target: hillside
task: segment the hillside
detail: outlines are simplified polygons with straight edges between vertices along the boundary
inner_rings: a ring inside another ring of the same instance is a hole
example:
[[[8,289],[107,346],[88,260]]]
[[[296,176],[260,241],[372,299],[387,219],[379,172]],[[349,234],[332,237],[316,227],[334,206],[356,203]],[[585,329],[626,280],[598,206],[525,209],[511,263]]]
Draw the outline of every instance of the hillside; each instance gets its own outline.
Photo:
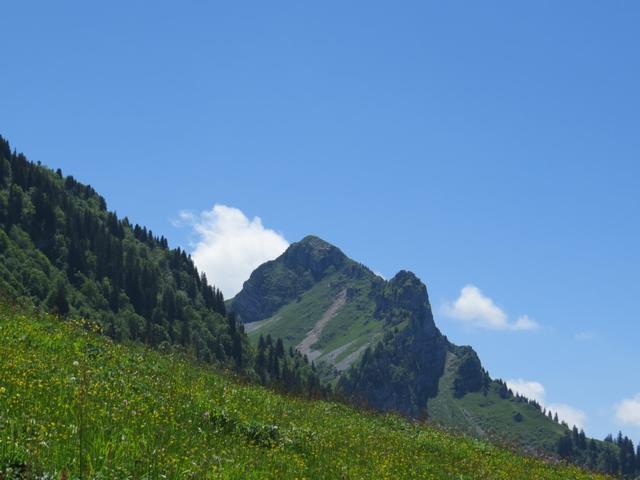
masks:
[[[117,340],[134,339],[154,346],[173,345],[192,351],[201,360],[246,368],[250,360],[246,338],[227,317],[222,294],[200,274],[189,256],[182,249],[170,249],[165,238],[156,236],[144,227],[131,224],[127,218],[121,219],[107,208],[106,201],[91,187],[63,174],[27,160],[25,156],[11,151],[9,143],[0,136],[0,290],[16,298],[22,298],[64,316],[89,318],[99,322],[106,334]]]
[[[516,444],[526,451],[558,454],[581,464],[611,472],[618,472],[618,448],[593,440],[588,443],[583,433],[560,423],[535,402],[513,394],[502,381],[491,379],[472,347],[452,345],[435,325],[426,287],[412,272],[402,271],[387,282],[364,266],[350,259],[336,247],[312,235],[293,244],[280,257],[257,268],[245,283],[242,291],[226,305],[243,321],[250,338],[256,341],[262,336],[271,335],[283,338],[288,346],[296,348],[323,367],[325,379],[336,385],[337,392],[351,401],[381,411],[400,412],[412,418],[427,418],[442,425],[477,437]]]
[[[603,477],[566,466],[523,457],[476,440],[412,422],[396,416],[365,413],[340,404],[283,397],[258,386],[244,385],[202,364],[194,364],[181,355],[167,355],[133,344],[116,344],[94,332],[95,325],[84,322],[64,322],[52,316],[1,304],[0,309],[0,452],[0,479],[32,478],[231,478],[324,479],[347,478],[568,479],[594,479]]]

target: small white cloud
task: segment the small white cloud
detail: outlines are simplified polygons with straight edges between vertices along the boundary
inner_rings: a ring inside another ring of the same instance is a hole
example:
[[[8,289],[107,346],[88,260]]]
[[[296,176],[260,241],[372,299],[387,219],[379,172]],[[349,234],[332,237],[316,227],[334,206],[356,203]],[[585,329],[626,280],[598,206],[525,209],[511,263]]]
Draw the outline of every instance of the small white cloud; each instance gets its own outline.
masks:
[[[590,331],[583,331],[576,333],[574,336],[574,340],[581,342],[584,342],[593,340],[596,338],[596,334],[594,332]]]
[[[461,291],[460,295],[455,302],[445,304],[444,310],[448,316],[468,323],[480,327],[498,329],[505,329],[508,327],[507,316],[504,311],[494,304],[493,300],[483,294],[478,288],[473,285],[466,285]]]
[[[631,398],[624,399],[615,406],[615,414],[616,418],[620,423],[640,427],[640,393]]]
[[[195,215],[191,212],[182,209],[179,213],[177,218],[171,220],[172,225],[175,227],[182,227],[186,225],[193,224],[195,221]]]
[[[539,329],[539,324],[528,316],[526,315],[521,315],[512,326],[512,330],[535,330]]]
[[[211,210],[195,215],[190,212],[182,211],[176,221],[178,225],[190,224],[197,238],[195,248],[192,253],[192,257],[199,270],[205,272],[210,283],[220,289],[226,298],[230,298],[239,292],[253,270],[263,263],[277,257],[286,250],[289,244],[283,236],[273,230],[264,227],[260,218],[256,217],[250,220],[240,209],[217,204]]]
[[[459,298],[452,302],[447,302],[443,307],[443,313],[448,316],[474,327],[496,330],[507,330],[518,331],[535,330],[539,328],[539,324],[534,320],[525,315],[521,316],[514,322],[510,322],[507,313],[495,304],[493,300],[487,296],[476,286],[469,284],[462,288]]]
[[[531,399],[535,400],[542,405],[545,400],[545,388],[541,383],[534,381],[529,381],[522,379],[510,379],[512,380],[506,380],[507,387],[514,392]]]
[[[539,404],[552,412],[552,414],[557,414],[559,419],[566,422],[571,427],[575,426],[581,429],[585,428],[587,417],[585,412],[569,405],[561,403],[556,403],[546,404],[546,389],[541,383],[522,379],[512,379],[505,382],[512,391],[533,400],[536,400]]]

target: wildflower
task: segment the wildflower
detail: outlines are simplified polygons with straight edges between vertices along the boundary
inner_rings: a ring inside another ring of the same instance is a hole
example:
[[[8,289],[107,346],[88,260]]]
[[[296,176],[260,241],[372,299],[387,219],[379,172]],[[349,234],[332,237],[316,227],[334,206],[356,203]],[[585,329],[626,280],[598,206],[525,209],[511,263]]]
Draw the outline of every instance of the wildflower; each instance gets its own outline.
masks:
[[[73,366],[76,367],[80,366],[79,365],[79,362],[76,360],[73,361]]]

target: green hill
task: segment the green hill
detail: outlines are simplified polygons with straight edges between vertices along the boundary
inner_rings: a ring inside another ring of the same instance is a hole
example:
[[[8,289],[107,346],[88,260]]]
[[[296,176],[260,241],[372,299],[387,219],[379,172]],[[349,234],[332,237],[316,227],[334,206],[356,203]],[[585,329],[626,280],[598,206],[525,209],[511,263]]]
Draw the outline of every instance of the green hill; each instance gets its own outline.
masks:
[[[0,315],[0,478],[101,478],[194,479],[221,478],[332,479],[341,478],[500,479],[569,479],[605,478],[573,467],[523,457],[483,442],[396,417],[363,412],[340,404],[280,396],[259,386],[244,385],[204,364],[195,364],[178,355],[168,355],[133,344],[116,344],[93,331],[98,326],[85,322],[64,322],[55,317],[1,304]]]

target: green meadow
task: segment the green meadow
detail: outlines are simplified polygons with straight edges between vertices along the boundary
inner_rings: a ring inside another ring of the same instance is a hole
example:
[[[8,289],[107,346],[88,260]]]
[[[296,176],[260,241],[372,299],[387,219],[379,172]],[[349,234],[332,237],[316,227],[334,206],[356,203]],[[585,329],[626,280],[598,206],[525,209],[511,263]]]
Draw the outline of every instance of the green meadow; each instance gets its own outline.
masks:
[[[137,344],[116,344],[98,333],[98,328],[86,322],[63,320],[28,309],[1,305],[0,316],[0,479],[228,479],[399,479],[572,479],[605,478],[567,465],[531,458],[479,441],[395,416],[359,411],[342,404],[283,396],[259,386],[246,384],[232,374],[193,362],[184,354],[154,351]]]

